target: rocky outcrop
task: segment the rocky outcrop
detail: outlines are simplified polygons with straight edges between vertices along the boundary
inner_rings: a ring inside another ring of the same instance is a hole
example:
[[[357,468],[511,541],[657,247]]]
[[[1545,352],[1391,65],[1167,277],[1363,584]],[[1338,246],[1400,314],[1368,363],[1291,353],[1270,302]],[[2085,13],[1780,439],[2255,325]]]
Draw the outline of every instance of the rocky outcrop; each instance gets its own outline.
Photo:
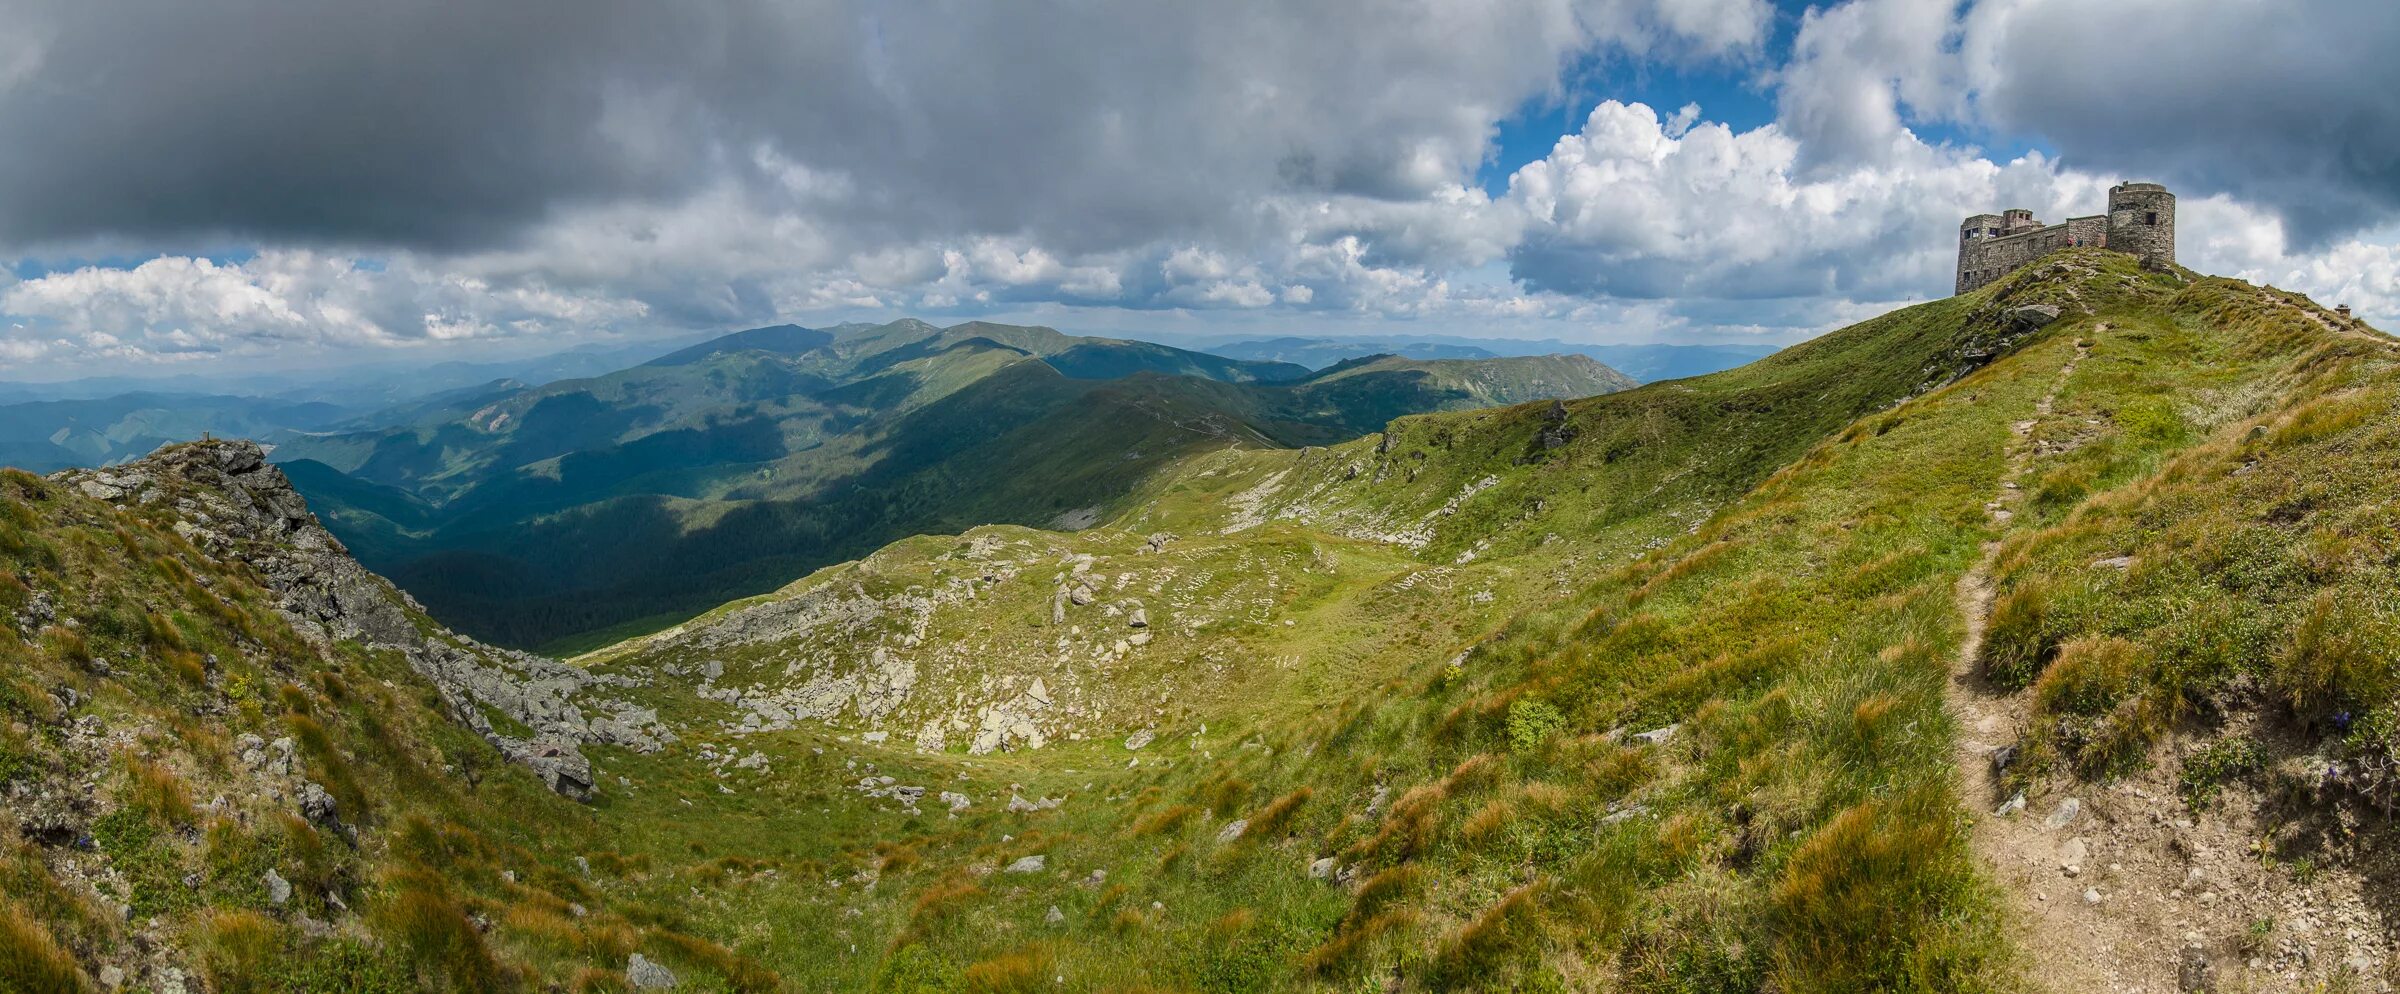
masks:
[[[604,688],[624,678],[602,677],[546,657],[487,646],[438,626],[406,594],[358,564],[310,512],[305,501],[257,444],[246,441],[208,441],[164,448],[143,460],[101,470],[69,470],[54,477],[91,497],[123,505],[162,507],[174,514],[173,529],[207,555],[244,564],[278,597],[278,609],[302,634],[326,645],[343,640],[396,650],[439,689],[455,718],[478,732],[508,757],[533,769],[555,792],[585,800],[596,790],[591,767],[578,746],[603,742],[651,752],[673,738],[651,711],[606,698]]]

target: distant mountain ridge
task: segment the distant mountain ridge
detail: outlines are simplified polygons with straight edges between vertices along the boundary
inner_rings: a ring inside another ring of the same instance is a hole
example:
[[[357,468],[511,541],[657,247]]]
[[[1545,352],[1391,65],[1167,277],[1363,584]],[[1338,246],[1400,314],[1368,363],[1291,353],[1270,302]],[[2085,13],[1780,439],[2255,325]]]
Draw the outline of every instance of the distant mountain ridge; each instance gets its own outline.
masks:
[[[72,466],[96,466],[143,456],[165,444],[213,434],[228,436],[266,436],[291,427],[329,427],[354,413],[349,409],[321,402],[298,402],[236,396],[138,392],[97,399],[33,401],[0,405],[0,464],[43,473]]]
[[[944,328],[912,319],[814,330],[788,325],[735,332],[608,375],[459,397],[416,418],[372,429],[287,436],[274,455],[344,543],[456,627],[502,644],[571,648],[602,631],[638,630],[751,593],[910,534],[997,522],[1047,524],[1087,518],[1123,496],[1156,466],[1203,448],[1312,446],[1350,439],[1403,415],[1603,394],[1633,382],[1586,356],[1427,361],[1390,357],[1315,373],[1298,364],[1230,358],[1140,341],[1076,336],[1041,327],[969,322]]]
[[[1582,344],[1554,340],[1472,339],[1449,336],[1403,339],[1331,336],[1314,337],[1286,336],[1200,346],[1203,351],[1231,358],[1293,362],[1316,370],[1365,355],[1394,354],[1416,359],[1469,359],[1565,353],[1588,355],[1641,383],[1703,375],[1745,364],[1776,351],[1770,345]]]

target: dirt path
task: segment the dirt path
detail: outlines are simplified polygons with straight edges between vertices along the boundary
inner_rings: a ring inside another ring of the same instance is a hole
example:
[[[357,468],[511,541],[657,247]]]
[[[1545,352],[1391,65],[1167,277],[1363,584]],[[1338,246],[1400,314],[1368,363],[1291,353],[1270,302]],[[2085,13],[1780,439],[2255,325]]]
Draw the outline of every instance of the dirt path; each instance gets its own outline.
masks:
[[[2388,873],[2325,872],[2305,883],[2259,859],[2257,844],[2273,831],[2254,793],[2233,788],[2205,815],[2189,811],[2178,798],[2173,743],[2162,743],[2144,772],[2104,784],[2060,781],[2065,793],[2003,794],[1999,757],[2011,757],[2028,721],[2030,694],[1995,687],[1981,675],[1978,660],[1996,595],[1993,574],[2002,544],[1995,538],[1955,589],[1965,634],[1951,668],[1948,698],[1961,729],[1956,758],[1974,827],[1973,846],[1985,870],[2005,888],[2033,985],[2059,994],[2311,990],[2346,974],[2357,991],[2393,991],[2394,935],[2368,898]],[[2047,449],[2033,437],[2090,348],[2086,337],[2035,406],[2032,418],[2012,424],[2005,470],[1986,509],[1996,530],[2006,534],[2024,497],[2020,480]],[[2103,560],[2093,569],[2128,568],[2125,560]]]
[[[1974,846],[1987,871],[2007,886],[2020,930],[2019,945],[2038,967],[2037,984],[2059,992],[2100,992],[2147,989],[2121,983],[2126,974],[2116,935],[2105,929],[2075,883],[2089,854],[2089,844],[2077,834],[2083,801],[2075,798],[2053,799],[2035,816],[2022,797],[2001,798],[1998,755],[2013,756],[2013,748],[1995,744],[2016,741],[2025,722],[2026,699],[1989,684],[1977,666],[1996,592],[1992,575],[2002,545],[1997,537],[1984,545],[1981,558],[1957,583],[1956,598],[1965,633],[1951,668],[1949,700],[1961,730],[1957,756],[1968,806],[1975,812]],[[1986,510],[1994,527],[2005,534],[2025,493],[2020,482],[2041,446],[2031,436],[2042,420],[2052,417],[2058,396],[2091,348],[2085,338],[2036,404],[2033,418],[2012,424],[2006,466]],[[2062,878],[2065,866],[2077,867],[2073,875]]]

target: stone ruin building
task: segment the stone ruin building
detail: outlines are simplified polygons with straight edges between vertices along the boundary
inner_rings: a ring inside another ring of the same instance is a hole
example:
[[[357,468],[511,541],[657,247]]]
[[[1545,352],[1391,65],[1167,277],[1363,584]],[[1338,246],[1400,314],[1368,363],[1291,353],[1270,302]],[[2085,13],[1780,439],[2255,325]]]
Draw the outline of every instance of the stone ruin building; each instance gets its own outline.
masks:
[[[2062,224],[2044,225],[2024,209],[1970,216],[1961,223],[1955,293],[1963,294],[1993,282],[2014,269],[2057,249],[2073,246],[2096,246],[2133,254],[2147,267],[2163,267],[2175,262],[2174,239],[2175,196],[2158,183],[2126,182],[2110,188],[2106,215],[2069,218]]]

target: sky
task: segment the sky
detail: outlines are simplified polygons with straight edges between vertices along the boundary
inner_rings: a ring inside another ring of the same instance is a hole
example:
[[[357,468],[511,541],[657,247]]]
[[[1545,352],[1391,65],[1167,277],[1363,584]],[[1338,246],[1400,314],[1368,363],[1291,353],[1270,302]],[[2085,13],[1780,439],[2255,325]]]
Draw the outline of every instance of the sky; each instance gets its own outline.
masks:
[[[950,0],[520,0],[491,4],[397,0],[0,0],[0,380],[522,353],[784,322],[992,319],[1126,335],[1444,334],[1576,341],[1786,344],[1951,289],[1956,226],[1964,215],[2024,206],[2047,220],[2099,212],[2114,181],[2160,180],[2179,193],[2179,259],[2195,269],[2298,289],[2400,329],[2400,18],[2389,0],[1520,0],[1222,0],[1182,4]]]

